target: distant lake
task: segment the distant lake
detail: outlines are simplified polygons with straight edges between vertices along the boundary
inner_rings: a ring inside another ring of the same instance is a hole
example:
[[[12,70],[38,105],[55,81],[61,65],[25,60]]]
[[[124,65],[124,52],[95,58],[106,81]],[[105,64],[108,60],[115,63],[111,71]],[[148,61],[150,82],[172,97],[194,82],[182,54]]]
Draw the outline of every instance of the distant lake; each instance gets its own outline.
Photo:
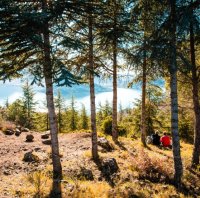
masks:
[[[55,96],[57,94],[57,90],[60,90],[63,97],[65,98],[66,102],[66,107],[70,105],[70,103],[72,96],[75,98],[75,104],[78,110],[80,108],[83,103],[88,111],[89,111],[90,107],[89,85],[76,85],[72,87],[54,87],[54,92]],[[8,99],[9,103],[13,103],[16,99],[23,97],[22,88],[23,83],[19,80],[15,80],[13,81],[4,83],[0,82],[0,104],[1,106],[5,105],[6,100]],[[131,89],[120,86],[120,88],[118,88],[118,104],[121,104],[123,108],[132,107],[133,107],[133,102],[138,98],[140,98],[140,90],[137,88],[131,88]],[[96,95],[95,100],[96,98],[96,105],[97,109],[98,107],[101,102],[101,105],[105,104],[106,100],[111,104],[113,95],[112,90],[112,86],[110,82],[100,84],[96,80],[95,89]],[[44,111],[45,111],[45,107],[44,102],[46,98],[45,95],[45,88],[43,87],[39,87],[35,85],[33,85],[33,89],[35,93],[35,101],[39,102],[38,103],[37,106],[37,110]]]
[[[81,85],[76,85],[72,87],[54,87],[54,94],[57,95],[57,91],[60,90],[62,95],[65,100],[66,107],[70,105],[70,103],[72,96],[75,98],[75,104],[77,109],[80,109],[81,105],[84,104],[88,112],[90,109],[90,104],[89,85],[83,84]],[[1,106],[5,105],[6,100],[8,99],[9,103],[13,103],[17,99],[23,97],[22,88],[23,83],[19,80],[15,80],[13,81],[4,83],[0,81],[0,104]],[[138,85],[136,85],[132,88],[128,88],[124,82],[119,82],[118,95],[118,105],[121,104],[123,108],[130,108],[134,106],[133,102],[137,99],[141,98],[141,87]],[[113,95],[112,90],[112,81],[108,81],[101,84],[98,80],[95,80],[96,104],[97,109],[101,102],[101,105],[105,104],[106,100],[111,104]],[[45,94],[45,88],[33,85],[33,89],[35,93],[35,101],[38,101],[37,108],[38,111],[46,111],[45,104],[46,97]],[[163,87],[165,81],[161,80],[156,80],[156,84]]]

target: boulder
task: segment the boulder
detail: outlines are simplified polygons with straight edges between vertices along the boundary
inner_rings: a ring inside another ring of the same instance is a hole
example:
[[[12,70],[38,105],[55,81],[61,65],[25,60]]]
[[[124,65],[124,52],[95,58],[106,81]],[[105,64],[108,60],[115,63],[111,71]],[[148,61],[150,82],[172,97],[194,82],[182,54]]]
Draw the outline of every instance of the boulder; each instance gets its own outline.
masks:
[[[15,132],[15,136],[20,136],[21,132]]]
[[[27,132],[31,131],[27,128],[22,128],[21,132],[22,131],[23,132]]]
[[[47,145],[51,145],[51,140],[46,140],[42,141],[43,144]]]
[[[5,175],[11,175],[11,171],[9,170],[4,170],[3,173]]]
[[[85,168],[81,168],[80,172],[78,176],[78,178],[82,179],[91,180],[91,181],[94,180],[93,174],[91,170]]]
[[[119,169],[119,168],[115,159],[113,158],[107,158],[109,159],[104,159],[102,162],[102,172],[104,176],[109,177],[113,174],[117,172]]]
[[[98,145],[100,146],[107,151],[112,151],[113,149],[109,142],[106,138],[102,137],[98,139]]]
[[[43,134],[42,136],[41,134],[41,139],[48,139],[50,136],[50,134]]]
[[[28,162],[39,162],[39,157],[32,152],[28,152],[24,154],[24,156],[23,161]]]
[[[16,127],[15,132],[21,132],[21,131],[18,127],[17,129]]]
[[[13,135],[14,133],[14,131],[10,129],[6,129],[4,132],[5,135]]]
[[[26,137],[26,142],[33,142],[34,136],[32,134],[28,134]]]
[[[17,127],[15,130],[15,134],[16,136],[20,136],[21,132]]]

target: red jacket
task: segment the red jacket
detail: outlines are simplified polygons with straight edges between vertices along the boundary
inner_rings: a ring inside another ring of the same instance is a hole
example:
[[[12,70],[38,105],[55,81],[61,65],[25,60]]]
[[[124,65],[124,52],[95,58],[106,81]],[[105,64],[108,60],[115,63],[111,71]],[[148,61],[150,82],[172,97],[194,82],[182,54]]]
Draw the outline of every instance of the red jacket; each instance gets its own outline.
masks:
[[[160,141],[164,147],[167,147],[171,145],[171,141],[169,136],[162,136],[160,140]]]

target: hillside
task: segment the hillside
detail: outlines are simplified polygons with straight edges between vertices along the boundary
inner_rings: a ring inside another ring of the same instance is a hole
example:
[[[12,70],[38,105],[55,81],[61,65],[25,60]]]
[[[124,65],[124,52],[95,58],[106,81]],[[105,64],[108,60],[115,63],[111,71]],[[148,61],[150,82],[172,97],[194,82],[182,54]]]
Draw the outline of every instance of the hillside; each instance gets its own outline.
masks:
[[[190,159],[192,146],[188,144],[182,143],[182,154],[184,165],[184,170],[183,185],[180,193],[172,186],[173,168],[172,150],[164,150],[151,145],[148,149],[144,149],[138,140],[133,140],[121,137],[119,145],[115,145],[108,136],[109,143],[109,147],[103,147],[99,146],[100,154],[100,158],[99,162],[95,163],[91,160],[91,156],[90,152],[91,146],[90,133],[73,133],[69,134],[59,134],[59,140],[63,170],[62,192],[64,197],[98,197],[124,197],[200,197],[200,173],[189,170]],[[0,132],[0,198],[23,197],[47,197],[51,187],[51,172],[52,168],[50,156],[50,146],[44,144],[46,140],[41,138],[42,133],[36,132],[31,132],[34,136],[34,142],[25,142],[27,133],[24,132],[18,137],[14,135],[9,136]],[[36,161],[28,162],[23,161],[24,154],[32,151]],[[118,168],[114,169],[107,167],[105,161],[113,158],[116,160]]]

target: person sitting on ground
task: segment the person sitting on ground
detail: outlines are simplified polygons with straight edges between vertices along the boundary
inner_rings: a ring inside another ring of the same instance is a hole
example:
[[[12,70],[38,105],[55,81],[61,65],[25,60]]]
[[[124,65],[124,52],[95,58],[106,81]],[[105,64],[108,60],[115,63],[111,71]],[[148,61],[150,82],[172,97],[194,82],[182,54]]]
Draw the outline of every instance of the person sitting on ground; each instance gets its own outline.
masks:
[[[146,140],[146,144],[152,144],[152,136],[147,136]]]
[[[170,147],[172,147],[171,144],[171,140],[169,136],[168,137],[167,133],[163,133],[165,134],[160,138],[161,145],[164,147],[172,148]]]
[[[157,131],[156,133],[152,135],[152,144],[158,146],[160,145],[160,137]]]

